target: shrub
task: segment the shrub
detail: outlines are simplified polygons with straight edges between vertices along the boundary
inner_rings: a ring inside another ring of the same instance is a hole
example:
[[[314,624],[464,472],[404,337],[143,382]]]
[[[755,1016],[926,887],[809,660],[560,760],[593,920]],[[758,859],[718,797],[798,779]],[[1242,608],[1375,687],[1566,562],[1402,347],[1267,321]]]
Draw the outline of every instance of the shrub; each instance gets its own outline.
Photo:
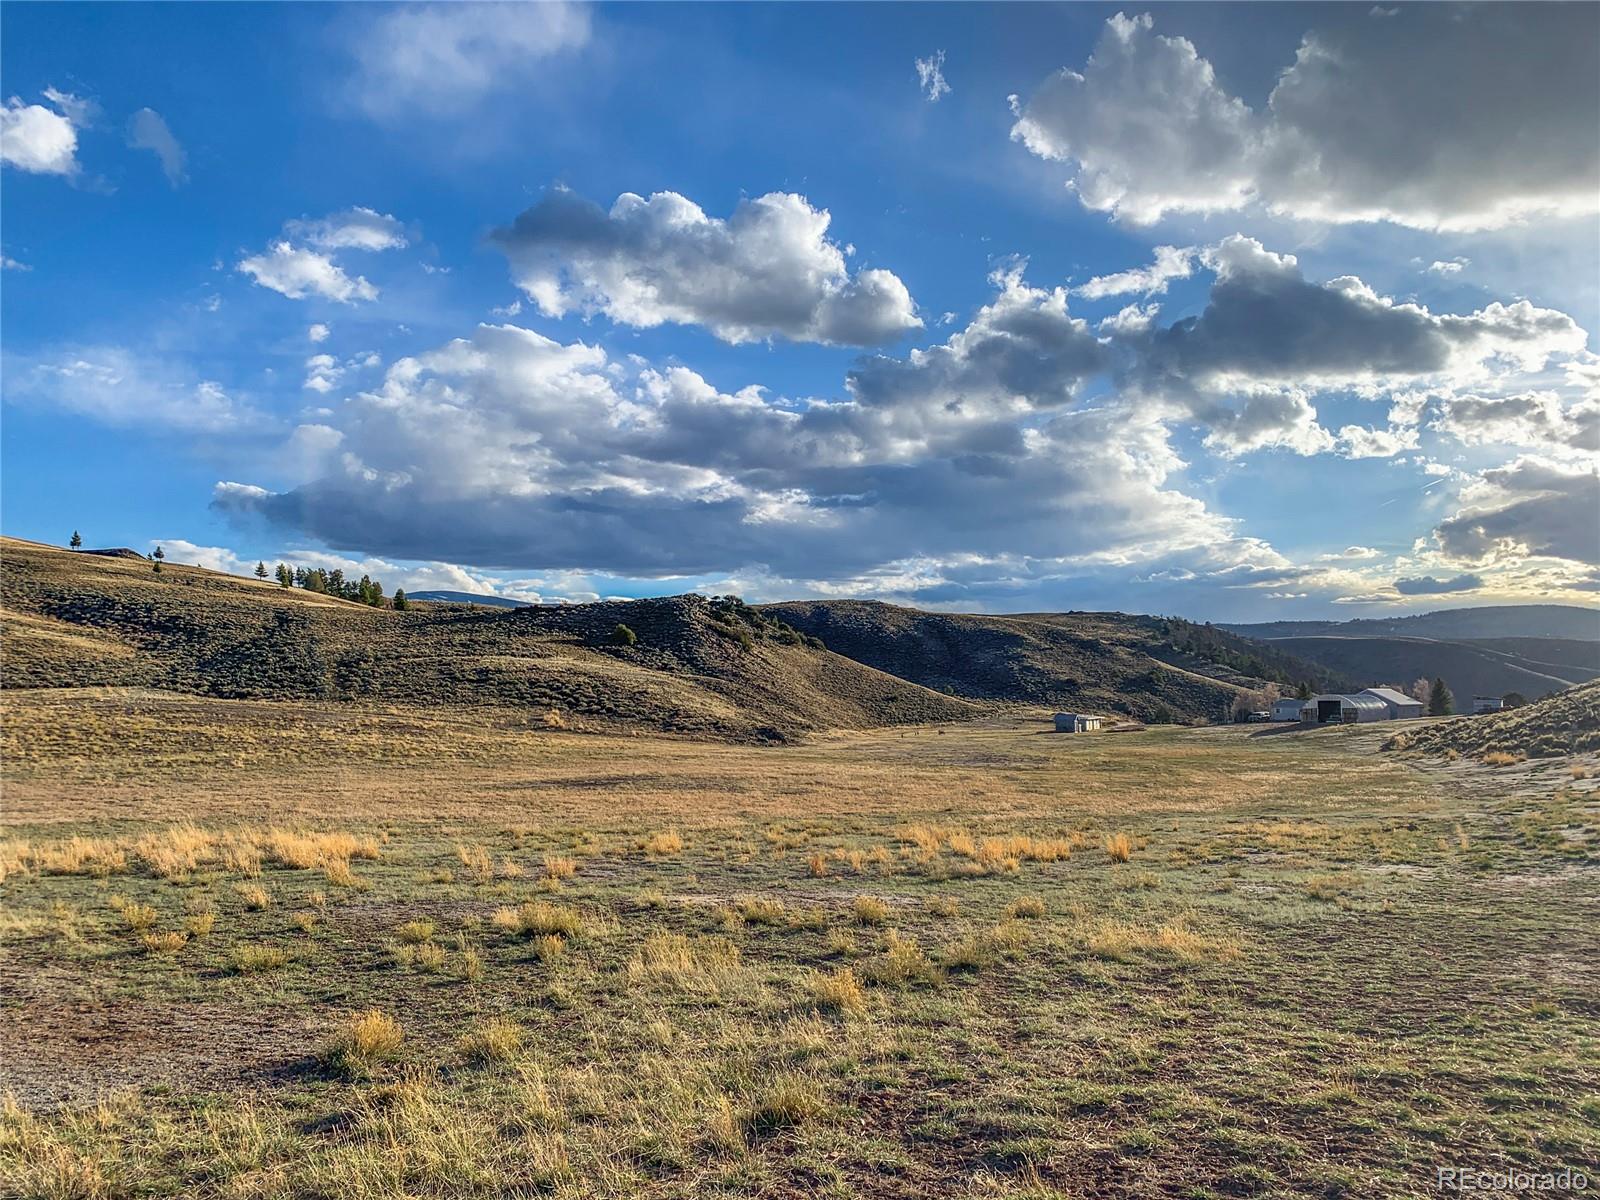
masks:
[[[883,899],[871,896],[857,896],[852,907],[852,914],[857,923],[864,926],[881,926],[887,922],[889,914],[889,906]]]
[[[611,642],[616,645],[630,647],[637,644],[638,638],[636,633],[626,624],[618,623],[611,634]]]
[[[404,1040],[403,1026],[393,1018],[374,1008],[355,1015],[326,1041],[319,1055],[325,1066],[350,1078],[365,1078],[378,1063],[392,1058],[399,1052]]]
[[[1526,760],[1526,754],[1519,752],[1491,751],[1482,755],[1481,761],[1490,766],[1505,766],[1514,765]]]

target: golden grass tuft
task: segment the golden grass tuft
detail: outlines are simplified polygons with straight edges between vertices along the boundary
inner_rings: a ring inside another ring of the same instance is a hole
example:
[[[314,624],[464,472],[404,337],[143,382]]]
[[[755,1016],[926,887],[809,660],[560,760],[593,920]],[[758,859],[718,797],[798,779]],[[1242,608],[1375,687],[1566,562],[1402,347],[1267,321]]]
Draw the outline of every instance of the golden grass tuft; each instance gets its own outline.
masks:
[[[960,972],[974,972],[985,969],[1002,960],[1014,959],[1020,956],[1026,939],[1025,929],[1016,920],[1007,920],[988,929],[972,933],[945,948],[940,957],[941,964],[946,970]]]
[[[577,863],[575,859],[568,856],[554,855],[546,855],[543,860],[545,877],[554,880],[566,879],[572,877],[577,872]]]
[[[654,833],[643,843],[642,848],[646,854],[654,856],[676,856],[684,850],[684,840],[677,829],[669,829]]]
[[[742,1123],[747,1133],[754,1137],[765,1136],[798,1126],[820,1115],[825,1107],[819,1085],[814,1081],[798,1075],[779,1079],[768,1085],[749,1105]]]
[[[457,845],[456,852],[459,860],[471,880],[476,884],[483,885],[492,882],[495,874],[492,856],[485,846],[479,845]]]
[[[379,1063],[395,1058],[404,1043],[404,1029],[397,1020],[374,1007],[354,1015],[328,1038],[319,1052],[319,1059],[330,1069],[351,1078],[366,1078]]]
[[[188,939],[185,933],[173,931],[145,933],[140,940],[141,945],[147,954],[157,957],[173,957],[186,945]]]
[[[1229,938],[1206,936],[1180,920],[1151,928],[1123,922],[1105,922],[1088,938],[1087,949],[1096,957],[1125,962],[1134,961],[1142,955],[1155,954],[1186,962],[1229,961],[1241,957],[1241,951],[1237,943]]]
[[[279,969],[286,965],[290,959],[288,951],[280,947],[258,944],[242,944],[234,947],[230,954],[230,964],[234,972],[241,974],[257,974]]]
[[[480,1023],[461,1037],[458,1042],[458,1049],[467,1061],[478,1064],[504,1063],[512,1060],[521,1052],[526,1040],[526,1033],[522,1026],[507,1018],[495,1017]]]
[[[1046,911],[1044,901],[1038,896],[1031,895],[1019,898],[1011,903],[1006,910],[1007,917],[1025,919],[1038,919],[1043,917]]]
[[[683,934],[658,932],[650,935],[627,967],[627,978],[635,985],[645,984],[715,996],[741,983],[743,976],[740,949],[725,938],[717,936],[691,938]]]
[[[1104,845],[1105,850],[1112,862],[1125,863],[1130,861],[1134,850],[1134,844],[1132,839],[1128,834],[1119,832],[1109,835],[1106,839]]]
[[[264,911],[271,906],[271,896],[264,888],[258,885],[252,885],[240,884],[235,886],[235,891],[242,901],[246,909],[250,911]]]
[[[926,901],[925,908],[931,916],[948,919],[958,916],[960,911],[960,903],[954,896],[936,895],[931,897]]]
[[[811,1005],[819,1011],[835,1013],[844,1016],[858,1016],[866,1013],[866,995],[860,979],[852,967],[844,967],[829,972],[813,971],[805,979],[804,986]]]
[[[864,962],[861,969],[861,976],[867,983],[882,986],[904,986],[935,983],[938,979],[937,969],[918,942],[891,929],[886,935],[884,952]]]
[[[184,920],[184,929],[189,936],[195,938],[203,938],[209,936],[213,929],[216,918],[215,911],[203,911],[188,915]]]
[[[739,900],[735,906],[740,917],[748,924],[755,925],[776,926],[786,924],[788,919],[787,910],[780,900],[762,897],[747,897]]]
[[[881,926],[887,923],[890,911],[888,903],[879,897],[862,895],[855,898],[852,907],[852,916],[856,923],[863,926]]]
[[[497,909],[491,918],[491,925],[495,928],[527,937],[553,935],[565,938],[577,938],[583,930],[583,915],[574,908],[537,901],[525,903],[517,908],[505,907]]]
[[[153,928],[158,916],[157,912],[152,906],[124,900],[120,907],[122,917],[129,930],[135,933],[145,933]]]
[[[1484,753],[1481,757],[1481,761],[1486,765],[1495,767],[1515,765],[1527,760],[1527,755],[1522,752],[1512,752],[1496,750]]]
[[[434,935],[436,927],[432,920],[422,919],[413,919],[398,926],[396,932],[402,943],[410,945],[418,945],[430,941]]]

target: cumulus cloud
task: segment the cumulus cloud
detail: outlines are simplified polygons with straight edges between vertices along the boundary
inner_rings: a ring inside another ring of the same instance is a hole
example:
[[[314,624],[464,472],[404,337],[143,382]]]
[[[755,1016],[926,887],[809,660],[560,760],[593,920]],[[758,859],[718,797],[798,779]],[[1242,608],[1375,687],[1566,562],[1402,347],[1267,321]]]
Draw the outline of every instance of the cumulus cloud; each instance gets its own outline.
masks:
[[[1347,425],[1339,430],[1336,439],[1338,451],[1342,456],[1351,459],[1392,457],[1417,447],[1419,440],[1418,431],[1413,427],[1403,427],[1386,429]]]
[[[313,323],[308,327],[307,334],[308,340],[314,343],[320,343],[326,340],[330,335],[330,327],[323,323]]]
[[[378,289],[362,276],[351,277],[327,255],[295,245],[287,241],[274,242],[264,253],[249,256],[240,261],[237,270],[249,276],[258,284],[292,299],[300,299],[313,295],[341,303],[352,303],[358,300],[372,301],[378,297]]]
[[[1449,260],[1437,260],[1431,263],[1427,269],[1429,273],[1445,276],[1449,276],[1458,274],[1470,265],[1470,260],[1462,257],[1457,257]]]
[[[704,325],[723,340],[736,343],[778,336],[793,340],[855,345],[887,344],[922,325],[906,287],[894,273],[878,268],[849,273],[845,252],[827,237],[831,214],[812,207],[803,196],[779,192],[740,201],[729,219],[713,218],[684,196],[665,191],[646,198],[625,192],[608,211],[568,190],[556,188],[491,238],[509,258],[514,280],[547,316],[560,316],[569,311],[599,312],[622,324],[649,328],[666,322]]]
[[[1531,391],[1511,395],[1489,396],[1467,394],[1439,396],[1427,405],[1435,413],[1428,427],[1468,445],[1511,445],[1542,448],[1547,451],[1600,452],[1600,402],[1591,399],[1567,406],[1555,391]]]
[[[942,71],[945,60],[945,51],[941,49],[926,58],[919,58],[914,61],[919,83],[919,87],[927,102],[936,102],[944,95],[949,94],[952,90],[945,80]]]
[[[186,153],[162,117],[152,109],[142,108],[129,119],[127,135],[128,144],[135,149],[147,150],[155,154],[170,185],[175,188],[187,181],[186,164]]]
[[[1592,565],[1600,564],[1600,471],[1592,462],[1561,463],[1526,455],[1506,465],[1482,472],[1462,493],[1462,508],[1437,526],[1433,534],[1442,552],[1454,559],[1477,562],[1544,556]]]
[[[33,269],[30,265],[17,260],[8,255],[0,254],[0,269],[24,272],[29,272]]]
[[[78,128],[84,124],[89,114],[86,103],[73,96],[50,89],[45,94],[53,107],[36,104],[25,104],[14,95],[0,109],[0,163],[31,173],[75,176],[80,169],[76,157]]]
[[[1444,594],[1480,589],[1485,582],[1482,576],[1470,573],[1464,573],[1445,579],[1429,576],[1394,579],[1393,588],[1403,596]]]
[[[1074,293],[1091,300],[1126,294],[1154,295],[1163,294],[1172,280],[1186,278],[1192,274],[1195,255],[1194,249],[1169,246],[1156,246],[1155,261],[1149,266],[1096,277],[1074,289]]]
[[[285,222],[285,237],[271,244],[265,252],[243,258],[237,268],[258,284],[293,299],[315,296],[341,303],[376,300],[380,292],[364,276],[348,274],[332,257],[345,250],[380,251],[405,247],[408,243],[402,224],[393,217],[362,206],[319,219],[301,218]],[[313,325],[312,341],[320,328],[326,337],[326,326]]]
[[[233,397],[217,382],[195,378],[177,365],[115,345],[68,348],[39,358],[7,357],[5,400],[43,406],[91,418],[113,426],[153,426],[203,434],[231,432],[265,426],[265,418],[250,405]]]
[[[358,206],[320,219],[297,219],[286,223],[285,231],[292,239],[306,243],[320,250],[354,249],[376,251],[404,248],[408,243],[402,223],[392,216],[380,213],[370,208]]]
[[[1585,215],[1600,209],[1600,144],[1593,135],[1593,113],[1600,108],[1600,16],[1592,6],[1438,5],[1412,5],[1389,21],[1340,21],[1308,32],[1259,113],[1222,87],[1209,63],[1189,40],[1157,34],[1150,16],[1113,15],[1083,70],[1064,69],[1043,81],[1017,110],[1012,136],[1040,157],[1074,164],[1070,182],[1087,206],[1140,224],[1170,212],[1212,212],[1242,208],[1256,199],[1280,214],[1331,222],[1387,220],[1424,229],[1489,229],[1532,217]]]
[[[481,325],[472,336],[391,365],[381,386],[348,399],[333,420],[342,436],[328,472],[286,493],[219,486],[214,502],[224,512],[256,515],[333,545],[406,558],[450,557],[478,565],[535,569],[578,568],[650,575],[762,569],[792,578],[852,578],[915,560],[947,564],[976,556],[1143,561],[1176,546],[1206,545],[1226,537],[1229,523],[1165,483],[1182,466],[1161,423],[1128,406],[1077,404],[1077,386],[1104,365],[1104,347],[1068,309],[1066,291],[1030,288],[1016,269],[997,276],[994,300],[942,344],[898,358],[868,358],[847,376],[841,396],[824,400],[774,401],[755,386],[726,393],[690,369],[612,360],[599,346],[555,341],[517,326]]]
[[[324,395],[333,390],[342,376],[344,370],[330,354],[317,354],[307,359],[305,364],[307,373],[303,386]]]
[[[582,49],[590,40],[591,24],[587,6],[562,0],[533,4],[418,4],[366,9],[346,32],[355,67],[348,85],[353,98],[371,117],[395,121],[418,113],[433,116],[459,114],[496,92],[511,87],[556,56]]]

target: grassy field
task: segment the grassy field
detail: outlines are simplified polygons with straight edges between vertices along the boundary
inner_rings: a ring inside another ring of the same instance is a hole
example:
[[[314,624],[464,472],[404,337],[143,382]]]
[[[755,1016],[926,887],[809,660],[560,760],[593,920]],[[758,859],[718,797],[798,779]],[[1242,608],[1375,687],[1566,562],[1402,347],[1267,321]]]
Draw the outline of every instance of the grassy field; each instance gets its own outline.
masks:
[[[1435,763],[1379,753],[1383,734],[1356,727],[1287,734],[1240,726],[1062,738],[1023,718],[825,736],[772,748],[564,731],[510,712],[218,700],[109,689],[6,695],[0,1074],[0,1195],[55,1196],[463,1197],[484,1195],[762,1197],[1434,1196],[1436,1166],[1591,1166],[1600,1160],[1600,812],[1594,759]]]

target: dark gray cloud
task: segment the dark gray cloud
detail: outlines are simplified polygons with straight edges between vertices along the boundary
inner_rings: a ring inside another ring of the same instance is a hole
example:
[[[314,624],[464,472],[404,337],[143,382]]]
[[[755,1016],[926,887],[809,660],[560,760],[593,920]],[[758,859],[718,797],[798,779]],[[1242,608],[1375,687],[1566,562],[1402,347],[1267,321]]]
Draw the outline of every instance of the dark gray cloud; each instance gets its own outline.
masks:
[[[1463,493],[1463,509],[1437,526],[1434,533],[1442,551],[1453,558],[1475,561],[1526,556],[1549,556],[1586,564],[1600,564],[1600,472],[1589,462],[1563,464],[1526,456],[1510,464],[1483,472],[1475,486]]]
[[[556,188],[490,238],[509,258],[514,280],[546,315],[558,316],[572,310],[599,312],[620,323],[649,328],[666,322],[704,325],[723,340],[737,343],[777,336],[792,340],[866,346],[890,343],[922,326],[907,288],[894,273],[879,268],[849,272],[845,251],[827,237],[831,216],[795,194],[777,193],[740,201],[728,219],[711,218],[691,200],[668,191],[645,198],[626,192],[609,211],[565,189]]]
[[[1114,15],[1082,70],[1064,69],[1043,81],[1018,110],[1013,136],[1041,157],[1074,163],[1073,185],[1085,204],[1143,224],[1169,211],[1210,212],[1240,208],[1254,201],[1291,216],[1336,222],[1387,220],[1422,228],[1471,229],[1501,226],[1526,217],[1586,215],[1600,206],[1600,142],[1594,137],[1594,113],[1600,109],[1600,10],[1593,5],[1407,5],[1391,16],[1365,16],[1357,6],[1323,11],[1320,26],[1307,33],[1260,113],[1223,89],[1204,55],[1189,40],[1160,35],[1149,16]]]
[[[1463,573],[1453,577],[1444,579],[1428,576],[1395,579],[1393,585],[1396,591],[1402,595],[1433,595],[1475,590],[1483,586],[1484,580],[1479,574]]]

